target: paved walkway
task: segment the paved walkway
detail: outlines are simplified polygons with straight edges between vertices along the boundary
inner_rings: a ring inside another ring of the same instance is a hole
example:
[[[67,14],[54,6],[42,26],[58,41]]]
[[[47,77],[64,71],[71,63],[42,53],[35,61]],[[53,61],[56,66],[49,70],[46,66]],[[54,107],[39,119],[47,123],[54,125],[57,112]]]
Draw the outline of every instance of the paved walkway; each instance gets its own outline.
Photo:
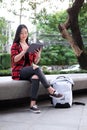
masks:
[[[28,105],[24,106],[21,106],[12,108],[8,108],[0,111],[0,130],[87,130],[87,105],[83,106],[79,105],[74,105],[70,108],[66,109],[57,109],[53,108],[48,99],[44,101],[38,102],[38,104],[41,110],[41,113],[39,114],[35,114],[29,111],[29,107]],[[83,94],[75,94],[74,97],[74,101],[79,101],[83,102],[87,104],[87,94],[85,93],[81,93]]]

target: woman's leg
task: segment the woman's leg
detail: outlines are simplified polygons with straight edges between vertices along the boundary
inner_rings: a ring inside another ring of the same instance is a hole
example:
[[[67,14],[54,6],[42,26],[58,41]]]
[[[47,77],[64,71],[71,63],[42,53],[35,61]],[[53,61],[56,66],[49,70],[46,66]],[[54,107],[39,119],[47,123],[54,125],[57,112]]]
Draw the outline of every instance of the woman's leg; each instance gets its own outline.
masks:
[[[35,74],[39,77],[39,79],[43,85],[48,91],[51,97],[62,98],[64,98],[64,96],[56,91],[48,82],[44,74],[38,66],[35,70]]]
[[[58,98],[62,98],[64,96],[61,94],[55,93],[55,89],[49,84],[44,74],[40,69],[39,67],[35,65],[36,66],[31,67],[33,66],[28,67],[24,67],[21,72],[21,73],[24,72],[24,74],[21,74],[23,79],[28,80],[30,80],[28,79],[34,75],[36,75],[39,79],[45,88],[48,90],[49,94],[53,96]],[[33,89],[34,89],[34,88],[33,87]],[[38,90],[37,89],[37,91],[38,91]]]
[[[40,69],[41,68],[37,68],[36,70],[35,68],[35,73],[39,78],[39,79],[43,85],[48,91],[50,94],[53,94],[54,90],[55,91],[53,87],[51,87],[51,86],[48,82],[44,74]]]
[[[50,85],[47,80],[44,74],[40,69],[41,68],[37,67],[35,69],[35,65],[34,67],[30,66],[26,67],[24,67],[20,72],[20,79],[23,80],[30,80],[33,75],[37,75],[39,79],[45,88],[51,87],[50,86]]]
[[[36,79],[35,76],[36,75],[34,75],[31,80],[32,81],[31,88],[31,95],[30,93],[31,100],[30,107],[34,106],[36,103],[36,101],[38,96],[39,84],[39,79]]]
[[[20,72],[20,80],[27,80],[31,81],[31,91],[30,98],[31,96],[31,101],[30,105],[31,107],[36,104],[37,97],[39,86],[39,80],[37,75],[34,75],[33,69],[31,65],[30,67],[24,67]]]

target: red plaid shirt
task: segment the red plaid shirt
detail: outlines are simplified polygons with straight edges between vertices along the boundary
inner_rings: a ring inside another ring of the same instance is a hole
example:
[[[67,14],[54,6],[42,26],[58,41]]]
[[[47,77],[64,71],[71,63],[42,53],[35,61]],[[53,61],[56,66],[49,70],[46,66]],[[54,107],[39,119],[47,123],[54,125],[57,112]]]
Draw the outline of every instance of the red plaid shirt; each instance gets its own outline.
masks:
[[[11,48],[11,59],[12,73],[12,79],[19,80],[20,78],[20,70],[25,66],[31,66],[32,63],[34,63],[35,59],[37,56],[35,53],[29,53],[29,61],[26,65],[25,62],[25,54],[18,62],[14,62],[14,57],[19,54],[22,50],[22,47],[16,43],[14,43]]]

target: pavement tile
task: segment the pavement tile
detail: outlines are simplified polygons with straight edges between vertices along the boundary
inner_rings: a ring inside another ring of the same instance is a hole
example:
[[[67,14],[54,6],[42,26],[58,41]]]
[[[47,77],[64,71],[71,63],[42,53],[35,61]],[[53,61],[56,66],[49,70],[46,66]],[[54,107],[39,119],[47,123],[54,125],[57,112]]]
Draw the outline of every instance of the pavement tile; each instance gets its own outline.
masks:
[[[41,113],[39,114],[35,114],[29,111],[29,106],[20,107],[16,108],[8,108],[4,110],[0,111],[0,130],[87,130],[87,105],[84,106],[80,105],[74,105],[70,108],[64,109],[58,109],[54,108],[50,102],[50,101],[47,100],[45,101],[38,102],[38,104],[41,110]],[[79,101],[87,103],[87,95],[85,94],[81,94],[83,95],[78,95],[74,96],[74,100],[77,101]]]

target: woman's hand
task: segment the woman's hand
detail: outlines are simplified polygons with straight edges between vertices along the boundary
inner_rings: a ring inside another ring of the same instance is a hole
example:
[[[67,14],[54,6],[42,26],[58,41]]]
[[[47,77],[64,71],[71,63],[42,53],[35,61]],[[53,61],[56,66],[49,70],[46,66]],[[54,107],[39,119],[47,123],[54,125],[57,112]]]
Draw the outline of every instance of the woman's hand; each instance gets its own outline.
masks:
[[[35,60],[35,64],[37,64],[40,60],[42,49],[38,49],[36,50],[35,51],[36,55],[37,55]]]
[[[19,54],[14,57],[14,62],[18,62],[25,54],[26,52],[29,47],[27,44],[21,44],[22,50]]]
[[[26,52],[29,47],[27,44],[23,44],[22,47],[23,50],[26,54]]]
[[[36,55],[37,53],[37,58],[40,58],[41,56],[42,49],[39,49],[35,50]]]

